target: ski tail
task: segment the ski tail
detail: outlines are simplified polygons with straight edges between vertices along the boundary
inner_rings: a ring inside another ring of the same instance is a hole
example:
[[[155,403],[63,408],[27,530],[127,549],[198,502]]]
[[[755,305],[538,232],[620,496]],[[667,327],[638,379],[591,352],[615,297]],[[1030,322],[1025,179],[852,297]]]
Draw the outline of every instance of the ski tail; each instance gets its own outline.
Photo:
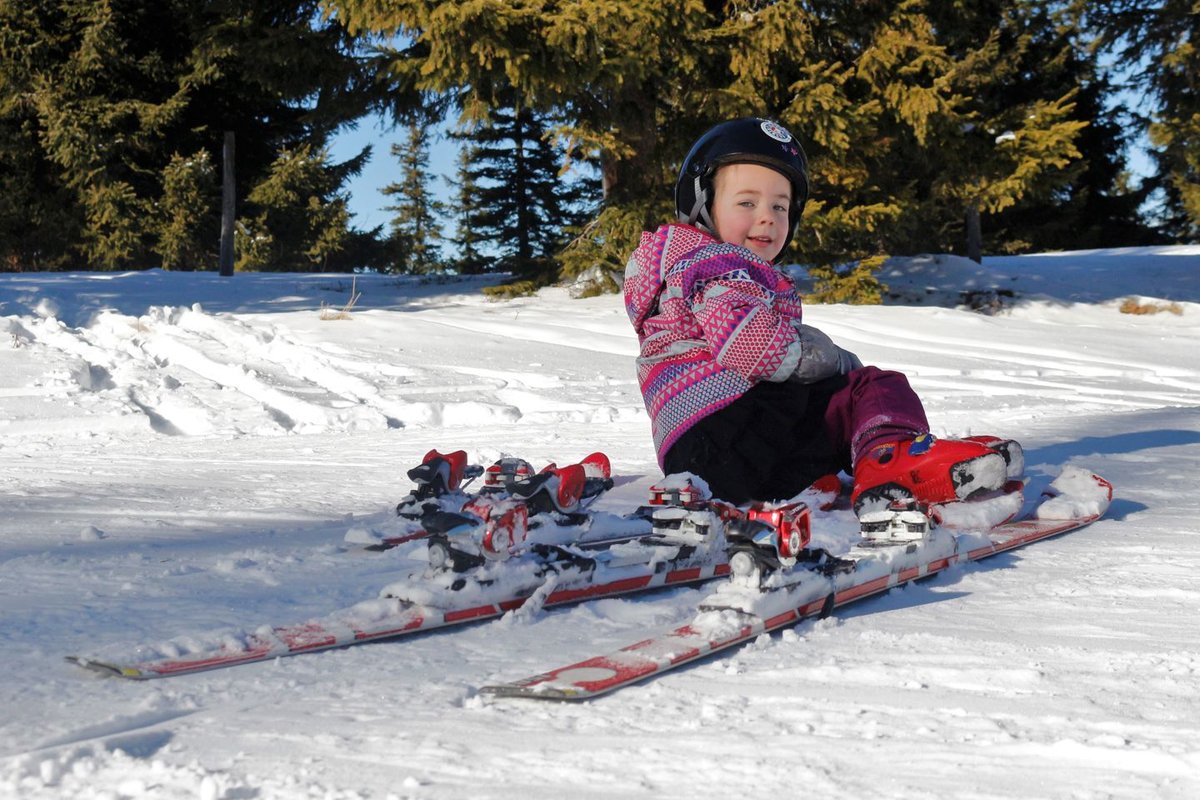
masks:
[[[595,452],[583,458],[580,462],[584,469],[586,475],[589,479],[594,478],[607,479],[611,478],[611,464],[609,458],[603,452]]]

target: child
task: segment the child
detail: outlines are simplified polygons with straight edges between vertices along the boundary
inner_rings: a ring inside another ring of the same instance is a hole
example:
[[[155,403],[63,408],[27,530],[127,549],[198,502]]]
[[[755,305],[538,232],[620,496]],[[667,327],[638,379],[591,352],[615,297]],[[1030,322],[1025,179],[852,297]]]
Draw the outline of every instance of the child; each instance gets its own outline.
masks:
[[[929,503],[950,501],[1004,485],[1009,458],[1017,463],[1018,445],[989,439],[957,441],[932,438],[922,404],[901,373],[867,367],[822,332],[802,323],[801,301],[791,280],[772,266],[795,233],[808,195],[807,161],[799,143],[779,123],[752,117],[719,124],[700,137],[684,161],[674,197],[681,222],[644,234],[626,269],[624,293],[627,310],[639,337],[638,378],[651,420],[658,460],[665,473],[692,472],[705,480],[715,496],[736,503],[790,499],[823,475],[854,471],[852,502],[859,513],[905,496]]]

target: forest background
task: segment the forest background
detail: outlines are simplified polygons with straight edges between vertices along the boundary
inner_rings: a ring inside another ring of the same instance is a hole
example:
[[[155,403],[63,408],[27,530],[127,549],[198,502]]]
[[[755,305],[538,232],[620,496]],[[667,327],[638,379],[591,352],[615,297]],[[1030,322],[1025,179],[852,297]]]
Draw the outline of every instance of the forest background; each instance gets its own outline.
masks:
[[[513,273],[511,292],[566,278],[610,290],[640,232],[671,218],[674,177],[690,143],[715,121],[748,114],[777,118],[799,136],[809,154],[813,189],[803,226],[784,259],[808,266],[817,279],[817,299],[866,303],[880,296],[873,272],[888,256],[944,251],[968,256],[1198,241],[1200,221],[1200,2],[827,0],[461,0],[0,0],[0,271],[214,269],[219,258],[223,176],[229,167],[237,201],[233,254],[239,270]],[[368,163],[396,174],[384,186],[389,222],[366,229],[354,225],[348,186]],[[330,145],[366,120],[394,125],[388,161],[362,151],[336,161]],[[449,144],[459,151],[449,194],[435,197],[429,149]],[[1145,142],[1150,161],[1136,177],[1129,167],[1134,142]]]

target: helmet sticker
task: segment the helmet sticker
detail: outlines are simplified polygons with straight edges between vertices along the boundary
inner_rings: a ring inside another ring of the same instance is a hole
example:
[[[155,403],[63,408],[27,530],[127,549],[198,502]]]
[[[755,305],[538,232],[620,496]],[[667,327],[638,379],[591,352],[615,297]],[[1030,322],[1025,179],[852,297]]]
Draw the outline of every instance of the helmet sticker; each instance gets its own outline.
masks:
[[[782,143],[786,143],[792,141],[792,136],[787,130],[777,123],[767,120],[763,120],[760,125],[763,132],[771,138]]]

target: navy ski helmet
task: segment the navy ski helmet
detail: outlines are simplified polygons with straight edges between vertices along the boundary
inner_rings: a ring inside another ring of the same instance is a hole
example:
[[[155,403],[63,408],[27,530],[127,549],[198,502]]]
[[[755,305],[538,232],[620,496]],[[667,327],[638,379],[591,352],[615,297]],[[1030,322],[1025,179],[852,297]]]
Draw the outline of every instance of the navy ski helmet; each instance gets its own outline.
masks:
[[[737,163],[754,163],[776,170],[788,179],[792,187],[792,202],[789,211],[789,226],[781,254],[794,236],[809,192],[807,158],[797,139],[779,123],[761,118],[743,118],[722,123],[710,129],[697,140],[684,160],[675,188],[676,211],[680,221],[716,231],[710,215],[714,176],[720,166]]]

